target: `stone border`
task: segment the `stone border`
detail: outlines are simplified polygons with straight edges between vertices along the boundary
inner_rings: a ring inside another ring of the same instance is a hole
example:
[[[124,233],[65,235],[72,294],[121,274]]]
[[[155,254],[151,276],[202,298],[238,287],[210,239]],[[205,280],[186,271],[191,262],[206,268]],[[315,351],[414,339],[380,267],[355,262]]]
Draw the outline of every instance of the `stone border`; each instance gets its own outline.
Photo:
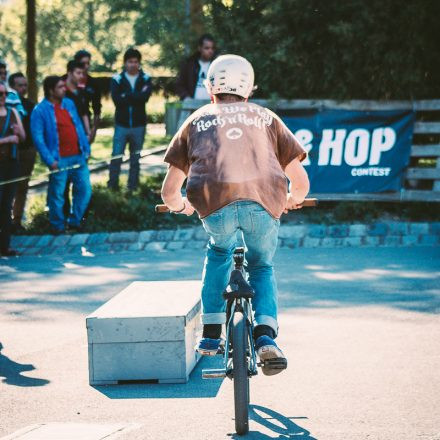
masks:
[[[207,234],[201,226],[191,228],[171,230],[149,230],[138,232],[95,233],[90,234],[27,236],[13,236],[11,246],[19,251],[24,255],[64,255],[68,254],[87,255],[128,251],[156,251],[188,249],[203,249],[207,242]],[[317,224],[297,225],[284,224],[280,226],[279,239],[279,247],[286,248],[346,247],[409,246],[436,246],[440,244],[440,222],[379,222],[368,224],[350,224],[324,225]]]

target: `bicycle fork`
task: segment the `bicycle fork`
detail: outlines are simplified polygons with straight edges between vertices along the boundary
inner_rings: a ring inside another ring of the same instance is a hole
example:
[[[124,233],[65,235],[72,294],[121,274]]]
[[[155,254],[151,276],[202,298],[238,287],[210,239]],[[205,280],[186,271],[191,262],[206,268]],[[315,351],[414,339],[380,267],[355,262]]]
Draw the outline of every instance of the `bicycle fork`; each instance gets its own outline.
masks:
[[[258,362],[257,364],[256,354],[253,341],[253,328],[254,326],[252,321],[251,308],[249,301],[239,298],[232,302],[228,306],[228,320],[226,324],[226,338],[224,347],[221,347],[218,354],[224,355],[223,368],[217,369],[206,369],[202,370],[202,379],[212,379],[228,377],[228,378],[233,379],[233,368],[231,355],[233,348],[233,344],[231,345],[232,320],[235,312],[240,310],[244,315],[246,320],[246,324],[248,328],[247,335],[247,355],[250,361],[248,368],[248,376],[251,377],[258,374],[257,369]]]

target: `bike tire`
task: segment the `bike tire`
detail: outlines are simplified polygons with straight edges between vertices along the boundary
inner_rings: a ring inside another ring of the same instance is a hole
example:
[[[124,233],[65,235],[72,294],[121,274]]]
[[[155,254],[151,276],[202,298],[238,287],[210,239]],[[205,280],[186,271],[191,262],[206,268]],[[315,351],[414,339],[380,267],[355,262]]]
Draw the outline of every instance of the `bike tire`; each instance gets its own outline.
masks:
[[[241,435],[246,434],[249,430],[249,378],[248,374],[247,347],[248,336],[247,334],[248,330],[244,316],[242,312],[235,312],[232,325],[233,358],[233,372],[234,394],[235,418],[235,426],[237,434]]]

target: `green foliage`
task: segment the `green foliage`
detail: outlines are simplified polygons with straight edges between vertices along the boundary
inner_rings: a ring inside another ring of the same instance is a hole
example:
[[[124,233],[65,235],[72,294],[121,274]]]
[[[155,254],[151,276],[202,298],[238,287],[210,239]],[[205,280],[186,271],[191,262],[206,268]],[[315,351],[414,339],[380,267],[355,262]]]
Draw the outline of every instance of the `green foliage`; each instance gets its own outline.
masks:
[[[142,180],[138,190],[132,193],[122,189],[118,192],[111,191],[103,184],[93,185],[93,193],[89,211],[85,226],[84,232],[144,230],[152,229],[173,228],[181,226],[198,224],[199,220],[195,214],[191,217],[172,214],[157,214],[154,209],[155,205],[161,203],[160,190],[164,175],[159,174],[154,176],[149,176]],[[40,196],[32,199],[28,212],[29,221],[26,227],[26,234],[39,234],[50,233],[50,228],[47,211],[45,209],[45,197]]]
[[[134,43],[133,34],[133,22],[136,14],[113,15],[108,4],[105,0],[91,0],[80,2],[72,0],[48,0],[38,2],[37,15],[37,59],[39,67],[40,78],[51,73],[64,74],[67,62],[78,49],[86,48],[92,55],[92,70],[99,71],[108,71],[113,70],[121,52]],[[24,0],[17,0],[3,5],[0,14],[0,58],[7,60],[11,70],[25,70],[25,50],[26,38],[24,25],[26,8]]]
[[[255,67],[258,89],[255,97],[275,98],[392,99],[431,98],[440,97],[440,27],[438,23],[440,4],[439,0],[339,0],[191,0],[191,6],[198,6],[188,14],[186,1],[178,0],[89,0],[82,2],[71,0],[48,0],[39,2],[37,14],[38,38],[37,56],[40,74],[64,71],[67,59],[79,48],[85,47],[93,53],[94,70],[114,70],[120,67],[121,53],[132,43],[148,44],[142,51],[151,66],[164,66],[176,71],[181,59],[195,49],[198,36],[202,31],[211,33],[216,37],[220,51],[240,54],[248,58]],[[0,11],[0,57],[6,59],[14,69],[24,70],[25,55],[24,0],[5,3]],[[152,45],[161,45],[158,54]]]
[[[401,99],[414,98],[431,98],[440,96],[440,44],[440,27],[437,20],[440,15],[440,2],[436,0],[368,0],[345,0],[339,1],[317,0],[204,0],[202,21],[205,31],[214,35],[222,52],[244,55],[253,63],[259,88],[255,96],[268,98]],[[179,0],[160,0],[151,2],[112,0],[112,7],[119,11],[128,6],[138,11],[135,36],[137,43],[149,42],[161,44],[160,62],[174,69],[185,54],[185,44],[196,41],[197,35],[188,34],[191,28],[185,15],[185,3]]]

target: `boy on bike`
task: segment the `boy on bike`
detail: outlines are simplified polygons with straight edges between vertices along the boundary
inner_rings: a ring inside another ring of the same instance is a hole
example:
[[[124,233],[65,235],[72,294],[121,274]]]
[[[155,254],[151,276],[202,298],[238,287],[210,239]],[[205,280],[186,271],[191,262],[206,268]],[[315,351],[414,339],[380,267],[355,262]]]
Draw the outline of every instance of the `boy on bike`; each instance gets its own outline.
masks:
[[[307,154],[295,137],[276,114],[247,100],[254,87],[254,72],[250,63],[244,58],[234,55],[222,55],[211,64],[205,85],[211,97],[211,103],[200,108],[187,119],[171,141],[164,159],[169,165],[162,189],[162,198],[172,212],[188,215],[197,212],[209,237],[203,273],[202,294],[202,314],[203,334],[196,348],[203,355],[215,355],[221,342],[221,329],[226,320],[225,305],[222,295],[229,282],[233,252],[236,245],[237,231],[241,231],[247,248],[246,256],[249,281],[256,294],[252,300],[256,325],[254,332],[255,348],[261,360],[285,357],[274,340],[278,334],[277,311],[277,290],[272,261],[278,242],[279,219],[283,212],[299,208],[309,190],[308,176],[301,163]],[[187,197],[182,197],[181,189],[186,178]],[[263,373],[270,375],[281,371],[263,368]],[[286,175],[290,181],[290,190],[287,192]]]

